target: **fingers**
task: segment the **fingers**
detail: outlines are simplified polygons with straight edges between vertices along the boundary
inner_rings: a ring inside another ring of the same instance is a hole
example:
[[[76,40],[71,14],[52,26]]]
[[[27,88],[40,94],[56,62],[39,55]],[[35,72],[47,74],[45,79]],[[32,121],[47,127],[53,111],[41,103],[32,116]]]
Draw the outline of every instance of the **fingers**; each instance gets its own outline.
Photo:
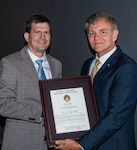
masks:
[[[56,142],[55,140],[55,144],[58,145],[54,148],[56,149],[65,150],[66,144],[66,140],[57,140]]]
[[[75,141],[70,139],[66,139],[64,140],[58,140],[54,143],[58,146],[55,147],[55,149],[66,150],[81,150],[81,146],[79,145],[80,144]]]
[[[55,144],[58,145],[62,145],[66,143],[66,139],[64,140],[59,140],[55,141]]]

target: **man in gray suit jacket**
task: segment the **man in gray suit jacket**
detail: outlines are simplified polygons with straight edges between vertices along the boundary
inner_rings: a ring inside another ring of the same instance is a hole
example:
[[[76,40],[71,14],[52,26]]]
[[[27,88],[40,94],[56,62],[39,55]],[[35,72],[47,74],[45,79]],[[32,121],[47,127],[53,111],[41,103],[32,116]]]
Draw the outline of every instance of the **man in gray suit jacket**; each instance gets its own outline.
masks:
[[[37,70],[38,72],[38,65],[35,61],[40,58],[43,61],[42,64],[46,78],[46,79],[57,78],[61,78],[62,74],[62,65],[60,61],[50,55],[46,54],[45,50],[47,50],[50,44],[51,38],[51,27],[49,19],[44,16],[40,15],[35,15],[28,18],[26,26],[26,32],[24,33],[24,37],[27,44],[22,50],[9,55],[5,57],[1,60],[0,69],[0,115],[6,117],[6,121],[4,131],[2,146],[2,150],[48,150],[45,138],[45,129],[43,123],[41,119],[42,109],[41,102],[38,79]]]

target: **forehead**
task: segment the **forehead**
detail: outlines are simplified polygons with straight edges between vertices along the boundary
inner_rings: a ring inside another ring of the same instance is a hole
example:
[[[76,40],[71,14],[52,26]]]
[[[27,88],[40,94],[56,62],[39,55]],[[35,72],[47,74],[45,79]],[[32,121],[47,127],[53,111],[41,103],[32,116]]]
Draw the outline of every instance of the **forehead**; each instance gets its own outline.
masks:
[[[37,23],[33,22],[31,25],[31,28],[32,30],[37,29],[43,29],[50,30],[50,25],[46,22],[41,22]]]

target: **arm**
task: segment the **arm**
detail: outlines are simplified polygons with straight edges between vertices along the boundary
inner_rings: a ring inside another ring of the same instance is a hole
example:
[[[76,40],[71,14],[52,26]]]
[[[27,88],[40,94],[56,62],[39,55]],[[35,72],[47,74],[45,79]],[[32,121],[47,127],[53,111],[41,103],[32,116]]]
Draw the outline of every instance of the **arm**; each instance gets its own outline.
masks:
[[[37,102],[37,98],[35,94],[37,94],[39,93],[38,84],[36,84],[35,78],[33,81],[32,79],[27,77],[28,75],[25,73],[24,72],[26,71],[24,67],[22,65],[21,60],[18,62],[12,59],[5,59],[5,58],[1,61],[0,68],[0,115],[4,116],[4,117],[22,120],[37,122],[40,122],[41,110],[41,106],[40,99],[38,99],[39,103]],[[37,89],[37,91],[33,91],[33,89]]]
[[[104,95],[103,99],[100,97],[104,102],[107,98],[109,103],[107,109],[108,107],[108,109],[106,113],[95,126],[91,129],[83,136],[78,140],[78,143],[73,142],[70,140],[58,141],[55,143],[60,146],[60,149],[65,150],[67,146],[69,150],[74,150],[74,146],[75,146],[79,143],[83,148],[85,150],[89,150],[101,144],[105,141],[106,141],[122,128],[126,123],[130,115],[134,109],[136,103],[137,95],[137,68],[136,64],[125,64],[127,65],[123,66],[117,70],[117,73],[115,77],[109,80],[112,80],[112,83],[110,87],[108,85],[108,89],[105,89],[108,93]],[[102,88],[105,88],[105,84],[104,87]]]
[[[110,78],[106,78],[107,81],[105,85],[100,81],[99,85],[103,85],[102,84],[104,85],[102,86],[97,85],[96,90],[99,90],[100,92],[96,92],[96,96],[98,99],[98,103],[102,102],[103,100],[103,104],[97,104],[100,105],[106,105],[106,106],[102,108],[102,106],[99,108],[101,112],[101,117],[99,122],[86,134],[81,138],[80,138],[78,142],[80,143],[85,150],[88,150],[97,146],[99,146],[104,142],[108,140],[117,134],[117,136],[123,134],[124,132],[124,136],[126,133],[128,138],[128,136],[129,132],[132,132],[133,128],[132,124],[131,127],[130,129],[129,125],[133,123],[131,122],[133,119],[133,114],[136,103],[137,97],[137,65],[134,63],[127,63],[122,65],[112,72]],[[123,128],[123,131],[121,131],[121,128]],[[129,131],[125,131],[127,130],[131,130]],[[108,103],[107,105],[105,104]]]

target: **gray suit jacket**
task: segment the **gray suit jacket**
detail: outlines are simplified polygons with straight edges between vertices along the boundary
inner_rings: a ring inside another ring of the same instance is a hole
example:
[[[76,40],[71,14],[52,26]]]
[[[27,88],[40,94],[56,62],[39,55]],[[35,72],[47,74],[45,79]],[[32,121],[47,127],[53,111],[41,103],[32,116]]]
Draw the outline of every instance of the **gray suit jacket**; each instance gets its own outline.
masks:
[[[42,150],[44,145],[45,131],[43,124],[40,121],[42,111],[38,79],[37,73],[32,61],[29,56],[27,50],[26,45],[22,50],[12,54],[5,57],[1,60],[0,69],[0,115],[1,115],[7,118],[4,130],[4,133],[2,150]],[[62,65],[60,61],[56,59],[49,55],[46,55],[47,59],[49,63],[53,79],[54,78],[61,78],[62,74]]]

